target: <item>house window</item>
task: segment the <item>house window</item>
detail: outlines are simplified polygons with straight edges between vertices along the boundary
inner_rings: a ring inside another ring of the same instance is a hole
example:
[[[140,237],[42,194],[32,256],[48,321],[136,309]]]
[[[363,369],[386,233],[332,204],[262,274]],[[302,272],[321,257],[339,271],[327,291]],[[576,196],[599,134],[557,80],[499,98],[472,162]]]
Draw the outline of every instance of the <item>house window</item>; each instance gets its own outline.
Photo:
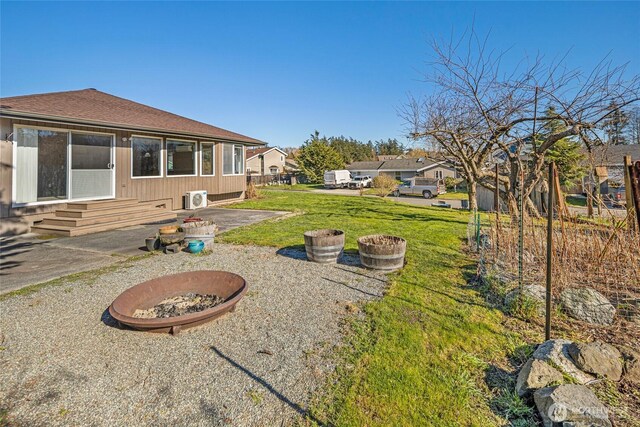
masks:
[[[175,176],[196,175],[196,142],[173,140],[167,139],[166,144],[167,158],[166,162],[167,168],[167,176]]]
[[[244,149],[242,145],[224,144],[223,149],[223,175],[242,175],[244,172]]]
[[[276,175],[278,172],[279,171],[277,166],[271,166],[270,168],[270,172],[272,175]]]
[[[402,179],[402,175],[401,172],[395,172],[395,179],[399,181],[403,180]]]
[[[438,179],[443,179],[443,172],[440,170],[436,170],[435,173],[435,178]]]
[[[282,154],[280,157],[281,160],[279,161],[284,162],[284,157]]]
[[[160,177],[162,174],[162,140],[159,138],[145,137],[131,137],[132,177]]]
[[[214,163],[215,159],[215,152],[214,154],[215,145],[212,143],[201,143],[201,175],[206,176],[213,176],[215,173]]]

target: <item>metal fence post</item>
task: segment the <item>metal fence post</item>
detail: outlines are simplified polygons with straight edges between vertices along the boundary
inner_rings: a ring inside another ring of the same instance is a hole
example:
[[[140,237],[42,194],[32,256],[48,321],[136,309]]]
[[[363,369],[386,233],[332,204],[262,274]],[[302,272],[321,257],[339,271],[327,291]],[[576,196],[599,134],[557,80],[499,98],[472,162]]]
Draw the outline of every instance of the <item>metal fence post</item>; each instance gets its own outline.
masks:
[[[546,282],[545,333],[545,340],[550,340],[551,330],[551,305],[552,283],[552,266],[553,236],[554,195],[555,186],[549,184],[547,218],[547,233],[546,268]],[[555,179],[555,165],[553,161],[549,165],[549,183],[552,183]]]

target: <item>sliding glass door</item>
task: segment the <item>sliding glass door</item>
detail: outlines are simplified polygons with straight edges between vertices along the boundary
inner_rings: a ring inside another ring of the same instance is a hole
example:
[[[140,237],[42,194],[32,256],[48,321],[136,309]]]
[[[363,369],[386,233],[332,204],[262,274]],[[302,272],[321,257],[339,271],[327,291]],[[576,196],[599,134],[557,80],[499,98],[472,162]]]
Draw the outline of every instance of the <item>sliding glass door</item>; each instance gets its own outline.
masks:
[[[112,135],[83,133],[78,133],[62,130],[22,127],[17,127],[14,132],[16,140],[15,153],[15,161],[14,202],[21,205],[26,204],[51,203],[69,200],[114,197],[114,141]]]

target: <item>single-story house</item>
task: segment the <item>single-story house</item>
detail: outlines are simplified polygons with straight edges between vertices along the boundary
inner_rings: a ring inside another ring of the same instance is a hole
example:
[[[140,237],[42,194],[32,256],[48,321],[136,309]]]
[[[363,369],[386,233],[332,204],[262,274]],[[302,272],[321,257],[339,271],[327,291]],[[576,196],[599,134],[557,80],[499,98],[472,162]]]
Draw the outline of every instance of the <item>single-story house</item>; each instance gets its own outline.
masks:
[[[588,172],[586,176],[582,178],[580,185],[576,187],[579,192],[586,192],[594,187],[595,182],[599,183],[601,195],[610,193],[610,187],[618,187],[624,184],[624,156],[630,156],[633,162],[640,160],[640,144],[630,144],[628,145],[607,145],[594,147],[591,153],[584,150],[585,159],[583,163]]]
[[[259,175],[263,176],[270,175],[277,175],[285,172],[286,161],[287,153],[276,147],[258,147],[256,148],[249,148],[246,152],[246,169],[247,175]]]
[[[25,224],[29,226],[68,204],[79,209],[78,202],[116,199],[143,202],[170,210],[183,209],[186,192],[206,190],[208,202],[212,203],[242,198],[246,187],[245,166],[245,151],[247,147],[259,147],[265,145],[262,141],[93,89],[71,91],[0,98],[0,215],[3,223],[2,232],[7,232],[6,223],[12,224],[13,232],[23,232]]]
[[[422,158],[394,159],[379,161],[372,161],[354,162],[346,167],[354,176],[367,175],[374,177],[380,175],[388,175],[393,177],[398,180],[408,179],[417,176],[428,178],[443,179],[447,177],[457,178],[457,173],[454,167],[449,162],[432,160],[427,158],[421,157]]]

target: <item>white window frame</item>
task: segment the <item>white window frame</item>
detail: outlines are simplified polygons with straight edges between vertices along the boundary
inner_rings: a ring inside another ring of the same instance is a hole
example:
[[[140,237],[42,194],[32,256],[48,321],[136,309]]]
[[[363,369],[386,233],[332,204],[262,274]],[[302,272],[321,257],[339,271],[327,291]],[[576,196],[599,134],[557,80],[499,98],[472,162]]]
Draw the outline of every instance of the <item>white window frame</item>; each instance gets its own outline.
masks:
[[[32,206],[47,205],[66,203],[72,201],[78,201],[110,199],[115,197],[116,185],[116,170],[117,164],[116,159],[115,140],[116,134],[105,132],[83,131],[78,130],[43,126],[19,124],[13,124],[13,135],[11,140],[12,148],[12,164],[11,207],[16,208]],[[64,199],[18,203],[15,199],[17,192],[17,169],[16,171],[18,144],[17,137],[19,128],[61,132],[67,133],[67,162],[66,193],[67,197]],[[113,196],[105,197],[80,198],[74,199],[70,198],[71,188],[71,163],[72,159],[71,142],[71,137],[72,133],[85,134],[108,135],[112,137],[112,158],[113,162],[112,185]]]
[[[435,179],[443,179],[443,171],[439,170],[435,170],[437,171],[434,171],[435,177]]]
[[[134,134],[129,137],[130,163],[130,178],[135,180],[136,179],[154,179],[163,178],[164,172],[164,149],[163,138],[161,137],[145,135]],[[135,138],[154,139],[160,141],[160,169],[159,167],[160,174],[157,176],[133,176],[133,139]]]
[[[216,161],[216,143],[212,141],[200,141],[200,176],[215,176],[216,169],[215,165]],[[212,174],[205,174],[203,170],[203,151],[204,153],[203,146],[205,145],[211,145],[213,149],[212,166]]]
[[[245,157],[246,157],[245,149],[244,145],[240,144],[228,143],[224,143],[222,150],[222,168],[223,172],[222,176],[242,176],[246,175],[245,169],[246,167],[246,161]],[[224,171],[224,145],[230,145],[233,147],[232,150],[233,155],[232,158],[232,165],[236,164],[235,163],[235,147],[242,147],[242,164],[240,168],[241,173],[237,173],[225,174]]]
[[[166,153],[165,158],[165,164],[166,176],[167,178],[184,177],[191,177],[198,176],[198,146],[197,141],[193,140],[180,139],[176,138],[165,138],[165,149]],[[194,147],[194,157],[193,161],[194,165],[194,173],[192,174],[173,175],[169,175],[168,166],[168,144],[170,141],[177,142],[183,142],[192,143]]]

